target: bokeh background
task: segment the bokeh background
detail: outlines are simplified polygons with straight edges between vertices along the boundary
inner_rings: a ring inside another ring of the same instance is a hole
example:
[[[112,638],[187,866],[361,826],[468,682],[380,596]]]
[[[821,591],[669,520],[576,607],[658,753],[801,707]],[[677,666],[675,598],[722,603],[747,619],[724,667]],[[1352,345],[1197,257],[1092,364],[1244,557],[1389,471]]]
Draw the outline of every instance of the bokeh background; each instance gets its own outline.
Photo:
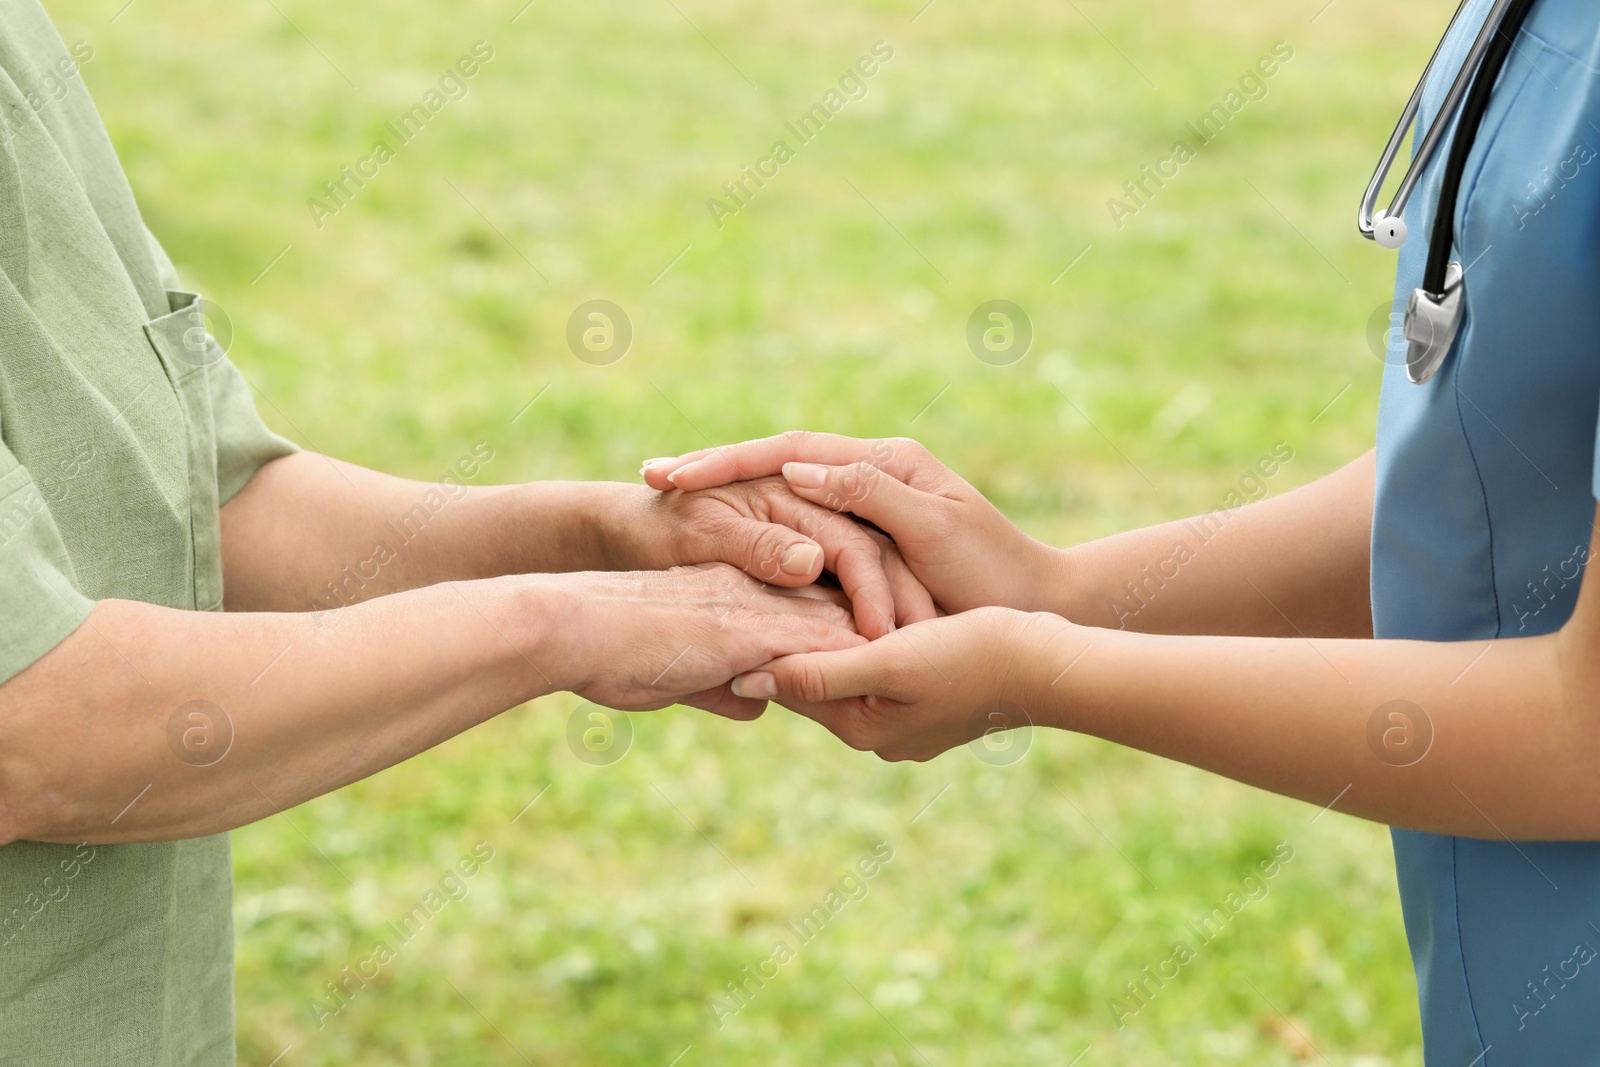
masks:
[[[793,427],[920,438],[1034,534],[1064,544],[1217,506],[1280,441],[1295,454],[1262,490],[1278,493],[1322,475],[1370,447],[1379,373],[1368,322],[1387,309],[1393,258],[1354,234],[1354,201],[1451,5],[1360,0],[871,0],[584,0],[456,0],[448,4],[50,0],[63,35],[95,49],[84,70],[153,231],[232,324],[232,356],[253,381],[267,422],[307,446],[411,477],[438,478],[482,441],[495,450],[478,479],[631,478],[643,458]],[[924,765],[884,765],[778,709],[749,726],[681,710],[631,717],[632,743],[616,762],[591,766],[567,742],[576,699],[559,695],[516,710],[403,766],[235,834],[239,1044],[244,1064],[990,1065],[1418,1063],[1420,1037],[1385,830],[1077,736],[1037,734],[1020,760],[987,762],[962,749]],[[481,40],[494,57],[341,211],[317,225],[307,204]],[[1117,226],[1106,204],[1279,43],[1294,55],[1167,186]],[[719,1020],[711,1004],[881,841],[894,858],[736,1013]],[[494,858],[335,1015],[312,1005],[475,846]],[[599,297],[623,307],[637,335],[625,358],[604,367],[576,359],[565,338],[572,309]],[[1001,367],[976,359],[965,338],[969,315],[993,298],[1023,307],[1035,334],[1025,358]],[[804,146],[785,129],[880,40],[894,49],[868,89]],[[719,229],[705,203],[782,139],[796,157]],[[1186,925],[1226,901],[1282,842],[1294,856],[1209,944]],[[1196,956],[1131,1016],[1124,984],[1171,956],[1180,941]]]

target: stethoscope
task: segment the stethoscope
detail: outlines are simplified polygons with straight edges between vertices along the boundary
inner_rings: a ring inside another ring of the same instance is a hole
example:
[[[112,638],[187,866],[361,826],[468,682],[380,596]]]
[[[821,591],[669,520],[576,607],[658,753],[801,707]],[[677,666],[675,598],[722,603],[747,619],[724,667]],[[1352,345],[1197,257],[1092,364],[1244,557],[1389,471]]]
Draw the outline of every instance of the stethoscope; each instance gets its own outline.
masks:
[[[1360,234],[1394,250],[1403,246],[1409,233],[1401,213],[1435,153],[1452,116],[1460,109],[1460,117],[1445,165],[1422,285],[1410,294],[1402,329],[1407,342],[1406,371],[1411,382],[1424,384],[1438,371],[1452,347],[1461,321],[1464,268],[1449,257],[1454,242],[1453,221],[1466,161],[1487,108],[1494,84],[1534,0],[1496,0],[1466,59],[1406,171],[1388,209],[1374,213],[1379,193],[1417,116],[1425,86],[1444,45],[1469,1],[1462,0],[1395,126],[1361,202],[1357,220]]]

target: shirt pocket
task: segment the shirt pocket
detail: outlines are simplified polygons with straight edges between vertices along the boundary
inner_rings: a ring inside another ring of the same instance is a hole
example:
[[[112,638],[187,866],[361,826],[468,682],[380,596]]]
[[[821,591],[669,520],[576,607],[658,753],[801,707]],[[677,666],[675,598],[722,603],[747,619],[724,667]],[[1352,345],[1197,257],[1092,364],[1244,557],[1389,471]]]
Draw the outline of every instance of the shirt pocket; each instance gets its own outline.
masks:
[[[222,605],[222,577],[215,427],[208,376],[212,367],[223,359],[224,351],[206,329],[203,299],[197,294],[179,290],[167,291],[170,312],[145,324],[144,330],[176,395],[184,421],[188,475],[189,515],[193,565],[193,607],[199,610],[220,610]]]

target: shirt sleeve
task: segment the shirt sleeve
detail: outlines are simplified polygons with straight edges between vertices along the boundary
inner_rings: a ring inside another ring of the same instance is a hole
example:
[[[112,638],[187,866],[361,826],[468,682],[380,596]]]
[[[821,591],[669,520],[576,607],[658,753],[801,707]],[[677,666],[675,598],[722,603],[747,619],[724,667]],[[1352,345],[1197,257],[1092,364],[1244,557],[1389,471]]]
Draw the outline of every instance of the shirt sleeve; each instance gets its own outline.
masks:
[[[235,365],[224,355],[208,367],[217,462],[218,505],[226,504],[266,462],[297,452],[298,446],[267,428],[256,409],[249,385]],[[183,287],[176,269],[156,238],[145,230],[164,288],[177,291]]]
[[[78,588],[70,557],[46,498],[27,470],[4,445],[0,445],[0,683],[10,680],[78,628],[95,606]]]
[[[225,503],[247,483],[256,471],[267,462],[297,452],[298,446],[268,429],[257,413],[248,383],[231,361],[225,357],[209,368],[209,375],[216,440],[218,499],[219,506]]]

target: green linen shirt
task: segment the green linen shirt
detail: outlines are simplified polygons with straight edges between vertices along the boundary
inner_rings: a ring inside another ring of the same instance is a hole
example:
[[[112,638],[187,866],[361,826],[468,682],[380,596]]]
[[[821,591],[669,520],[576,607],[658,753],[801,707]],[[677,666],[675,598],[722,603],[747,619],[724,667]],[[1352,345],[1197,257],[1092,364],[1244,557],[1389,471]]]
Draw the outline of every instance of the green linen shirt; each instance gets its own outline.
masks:
[[[219,508],[264,463],[294,449],[262,425],[245,382],[207,331],[199,298],[183,290],[167,257],[149,234],[76,66],[93,52],[64,44],[36,0],[0,0],[0,683],[17,675],[81,625],[99,598],[131,599],[189,610],[221,610]],[[100,846],[19,842],[0,849],[0,1064],[233,1064],[234,1058],[230,849],[227,834],[181,842]]]

